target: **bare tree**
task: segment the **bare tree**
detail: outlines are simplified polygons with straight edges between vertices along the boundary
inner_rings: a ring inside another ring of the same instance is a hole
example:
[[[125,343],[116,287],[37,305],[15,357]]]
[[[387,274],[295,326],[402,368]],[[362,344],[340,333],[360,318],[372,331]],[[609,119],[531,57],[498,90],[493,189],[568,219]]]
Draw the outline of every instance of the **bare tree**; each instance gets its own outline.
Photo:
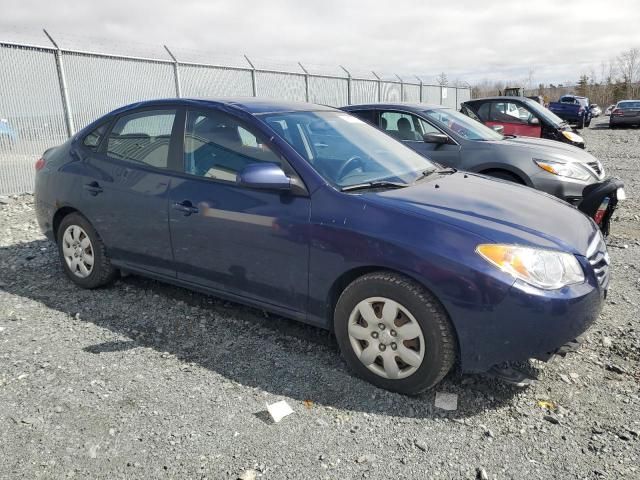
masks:
[[[447,86],[449,82],[446,73],[442,72],[441,74],[436,77],[436,82],[441,86]]]
[[[640,75],[640,48],[632,48],[623,52],[618,56],[617,61],[618,67],[623,81],[627,87],[627,93],[630,94],[633,83],[635,83]]]

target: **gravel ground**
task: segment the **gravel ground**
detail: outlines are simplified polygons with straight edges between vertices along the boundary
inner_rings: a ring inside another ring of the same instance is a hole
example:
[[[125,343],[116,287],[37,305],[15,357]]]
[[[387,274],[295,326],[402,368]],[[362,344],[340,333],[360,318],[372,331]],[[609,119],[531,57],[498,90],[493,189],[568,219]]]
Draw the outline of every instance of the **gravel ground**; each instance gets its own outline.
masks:
[[[607,130],[606,118],[584,132],[589,150],[601,158],[609,173],[625,180],[629,198],[620,209],[609,240],[613,271],[610,293],[602,315],[578,352],[546,364],[531,361],[528,368],[539,378],[535,385],[522,391],[486,377],[451,374],[436,390],[458,394],[458,410],[449,412],[434,408],[435,391],[411,399],[379,389],[351,376],[341,360],[335,342],[326,332],[224,301],[132,276],[119,280],[113,287],[96,291],[81,291],[63,276],[54,247],[38,232],[30,195],[0,199],[0,478],[292,478],[442,478],[461,479],[640,478],[640,331],[638,318],[640,299],[640,130]],[[265,405],[285,399],[295,412],[277,424],[269,422]]]

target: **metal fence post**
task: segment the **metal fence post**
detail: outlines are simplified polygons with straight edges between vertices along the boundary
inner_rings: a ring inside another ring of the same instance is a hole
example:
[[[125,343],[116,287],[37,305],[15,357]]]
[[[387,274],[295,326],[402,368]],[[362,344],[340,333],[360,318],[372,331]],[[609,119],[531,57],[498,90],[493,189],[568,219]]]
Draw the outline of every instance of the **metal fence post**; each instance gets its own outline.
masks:
[[[176,94],[177,99],[182,97],[181,90],[181,86],[179,72],[179,64],[177,59],[165,44],[163,46],[173,61],[175,86]]]
[[[342,70],[347,74],[347,104],[350,105],[352,104],[351,97],[352,97],[351,92],[352,88],[352,78],[350,73],[344,66],[340,65],[339,65]]]
[[[250,66],[251,68],[252,88],[254,98],[255,97],[257,97],[257,91],[256,74],[256,70],[254,65],[250,60],[247,55],[244,55],[244,57]]]
[[[372,71],[372,74],[376,77],[378,86],[378,102],[381,102],[382,100],[381,80],[374,70]]]
[[[419,89],[420,87],[419,94],[419,102],[422,103],[423,103],[423,82],[421,78],[417,76],[415,76],[416,78],[419,82]]]
[[[403,80],[399,75],[395,74],[394,74],[398,79],[400,83],[400,91],[401,97],[400,102],[404,101],[404,84]]]
[[[301,63],[302,62],[298,62],[298,64],[303,71],[305,75],[304,77],[305,81],[305,94],[306,102],[310,101],[309,80],[309,73],[306,69]]]
[[[56,65],[58,76],[65,119],[65,123],[68,136],[70,137],[75,133],[75,129],[72,114],[69,98],[62,55],[62,50],[47,31],[46,29],[42,29],[44,33],[56,49],[55,55],[56,61]]]

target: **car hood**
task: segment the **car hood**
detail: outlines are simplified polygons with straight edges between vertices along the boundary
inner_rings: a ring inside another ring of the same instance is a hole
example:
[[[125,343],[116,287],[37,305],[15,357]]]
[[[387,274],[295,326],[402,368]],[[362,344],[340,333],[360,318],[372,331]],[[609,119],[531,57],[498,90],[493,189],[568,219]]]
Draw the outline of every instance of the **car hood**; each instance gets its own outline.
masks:
[[[491,143],[500,145],[504,148],[510,148],[516,150],[529,152],[532,158],[536,158],[546,160],[552,160],[568,162],[574,162],[589,163],[598,161],[593,155],[578,147],[558,141],[529,137],[517,137],[491,142]]]
[[[368,199],[382,206],[398,210],[421,217],[427,217],[435,221],[452,225],[466,230],[495,243],[507,243],[561,250],[585,256],[589,244],[598,229],[592,220],[572,206],[550,195],[506,181],[493,180],[478,174],[458,172],[434,177],[410,187],[365,194]]]

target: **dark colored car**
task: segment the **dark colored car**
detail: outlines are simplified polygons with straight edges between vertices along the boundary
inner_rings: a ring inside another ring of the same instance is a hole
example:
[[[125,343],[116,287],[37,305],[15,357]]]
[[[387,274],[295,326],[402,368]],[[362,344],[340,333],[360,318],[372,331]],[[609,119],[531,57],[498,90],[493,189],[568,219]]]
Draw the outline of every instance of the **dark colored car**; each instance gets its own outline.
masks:
[[[62,267],[67,276],[80,287],[95,288],[112,282],[120,271],[131,272],[248,304],[333,331],[346,361],[357,374],[381,387],[413,395],[438,383],[458,360],[463,372],[482,372],[501,362],[531,358],[545,359],[586,330],[599,315],[609,280],[607,250],[595,222],[564,202],[531,189],[474,174],[444,170],[372,126],[339,110],[316,105],[249,99],[210,101],[171,99],[134,104],[107,114],[58,147],[48,150],[36,164],[35,202],[38,223],[47,237],[57,242]]]
[[[551,194],[575,204],[580,202],[585,186],[603,181],[605,174],[602,164],[588,152],[572,146],[548,140],[523,137],[506,137],[455,110],[437,105],[399,103],[395,104],[376,104],[352,105],[341,108],[364,120],[370,122],[416,151],[439,164],[467,171],[475,172],[523,184]]]
[[[490,127],[503,126],[503,134],[548,139],[570,144],[585,149],[584,139],[573,130],[568,123],[543,106],[533,100],[521,97],[490,97],[464,102],[461,107],[461,112]]]
[[[571,124],[576,125],[576,128],[580,128],[589,127],[592,118],[592,114],[588,98],[572,95],[561,96],[558,102],[551,102],[548,107],[551,112]]]
[[[640,100],[625,100],[617,103],[615,107],[611,112],[609,123],[609,128],[615,128],[623,126],[634,126],[632,125],[640,126]]]

